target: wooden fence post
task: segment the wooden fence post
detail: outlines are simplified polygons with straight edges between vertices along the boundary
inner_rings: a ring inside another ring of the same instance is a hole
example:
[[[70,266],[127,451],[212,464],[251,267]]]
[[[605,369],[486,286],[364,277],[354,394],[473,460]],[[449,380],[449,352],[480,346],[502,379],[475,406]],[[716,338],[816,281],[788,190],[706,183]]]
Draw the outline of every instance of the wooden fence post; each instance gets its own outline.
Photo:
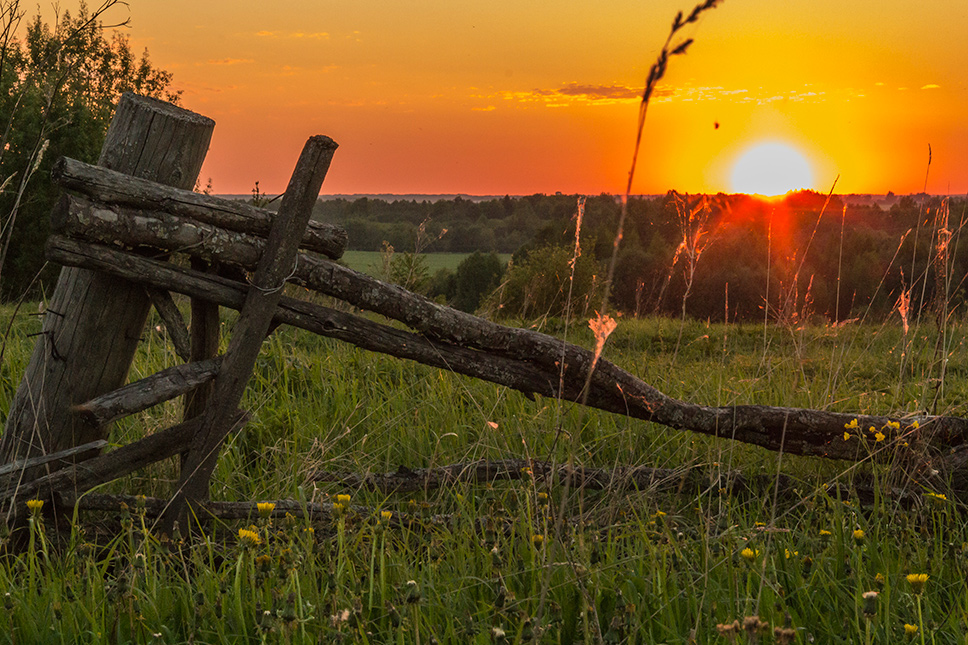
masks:
[[[47,310],[42,330],[12,405],[0,443],[0,464],[58,451],[105,438],[107,429],[89,424],[69,411],[71,407],[123,386],[151,305],[143,286],[107,275],[76,268],[63,268]],[[102,148],[98,164],[114,170],[183,189],[193,188],[211,140],[214,120],[157,100],[126,93],[121,99]],[[40,475],[43,471],[23,472],[24,480]]]

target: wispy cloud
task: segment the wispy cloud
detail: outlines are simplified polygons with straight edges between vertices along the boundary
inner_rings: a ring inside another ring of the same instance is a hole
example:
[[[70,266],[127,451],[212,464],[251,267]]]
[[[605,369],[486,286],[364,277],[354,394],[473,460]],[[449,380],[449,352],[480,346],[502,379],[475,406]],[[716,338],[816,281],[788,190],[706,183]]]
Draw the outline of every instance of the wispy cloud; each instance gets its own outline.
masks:
[[[923,85],[920,89],[924,90],[933,89],[940,89],[941,86],[937,84],[931,83],[929,84]]]
[[[329,32],[290,32],[286,33],[279,31],[271,31],[263,30],[255,33],[256,36],[266,38],[291,39],[300,40],[298,39],[317,40],[328,40],[330,36]]]
[[[226,58],[224,59],[211,59],[205,62],[206,64],[211,65],[227,66],[241,64],[249,63],[253,63],[255,59],[246,59]]]
[[[591,101],[621,99],[637,99],[642,91],[618,84],[603,85],[581,84],[573,82],[557,89],[554,93],[561,95],[584,98]]]

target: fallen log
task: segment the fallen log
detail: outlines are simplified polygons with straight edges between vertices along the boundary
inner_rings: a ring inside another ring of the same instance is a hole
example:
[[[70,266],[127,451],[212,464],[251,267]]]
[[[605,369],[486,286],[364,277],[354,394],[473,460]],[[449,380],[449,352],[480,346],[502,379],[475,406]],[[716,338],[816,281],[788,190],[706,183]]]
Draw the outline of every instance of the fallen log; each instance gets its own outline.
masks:
[[[600,360],[585,402],[588,406],[673,427],[761,446],[775,451],[856,461],[899,454],[918,455],[923,447],[935,451],[930,467],[942,471],[965,467],[963,460],[968,456],[968,444],[962,445],[968,423],[964,418],[921,416],[898,419],[886,417],[755,405],[712,407],[682,402],[663,395],[658,401],[648,395],[654,389],[606,360]],[[549,361],[529,361],[454,345],[296,299],[282,298],[274,320],[356,345],[361,348],[411,360],[510,387],[525,393],[582,402],[585,373],[566,366],[562,382],[558,370],[544,367]],[[52,236],[48,242],[48,255],[53,261],[100,270],[238,309],[244,300],[245,285],[98,245]],[[589,360],[592,352],[528,330],[516,330],[544,337],[555,354],[584,354]],[[888,429],[888,440],[871,444],[869,428]],[[898,423],[898,429],[888,428],[888,424]],[[387,284],[377,288],[395,289]]]
[[[228,200],[190,191],[176,189],[81,162],[62,156],[52,168],[52,179],[60,186],[87,196],[103,205],[150,211],[165,212],[232,231],[260,236],[267,236],[275,213],[238,201]],[[310,220],[300,244],[302,248],[320,253],[332,259],[340,259],[345,249],[348,234],[340,227]]]
[[[12,475],[16,476],[36,466],[40,466],[64,459],[73,458],[80,462],[87,453],[96,453],[109,444],[106,440],[97,440],[89,443],[48,454],[17,461],[0,466],[0,477],[6,477]]]
[[[32,499],[52,499],[57,495],[69,494],[76,496],[97,486],[117,479],[146,466],[178,454],[189,446],[202,424],[201,418],[195,418],[147,436],[142,439],[107,453],[70,466],[31,481],[14,483],[0,490],[0,508],[9,523],[15,524],[26,512],[26,501]],[[243,426],[248,420],[248,413],[239,410],[232,420],[232,426],[237,429]]]

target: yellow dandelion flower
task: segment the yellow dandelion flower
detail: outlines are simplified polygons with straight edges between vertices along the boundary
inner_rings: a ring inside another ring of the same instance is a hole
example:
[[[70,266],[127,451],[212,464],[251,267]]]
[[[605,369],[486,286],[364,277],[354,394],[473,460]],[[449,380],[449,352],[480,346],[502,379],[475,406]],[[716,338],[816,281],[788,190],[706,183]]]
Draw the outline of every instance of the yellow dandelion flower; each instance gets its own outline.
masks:
[[[845,429],[854,429],[858,428],[858,421],[855,417],[851,422],[844,424]]]
[[[26,501],[26,506],[33,514],[37,514],[41,511],[45,501],[38,499],[31,499]]]
[[[821,529],[819,533],[820,537],[828,537],[832,535],[832,534],[829,530]]]
[[[239,541],[246,547],[256,546],[261,543],[261,539],[256,531],[248,529],[239,529],[238,533]]]
[[[877,432],[877,429],[873,425],[868,428],[868,432],[873,433]]]
[[[343,514],[345,508],[344,504],[338,502],[334,502],[332,506],[332,511],[333,515],[339,516]]]
[[[915,594],[921,594],[929,577],[929,574],[919,573],[907,574],[906,579],[911,586]]]
[[[531,539],[534,546],[539,547],[543,545],[544,540],[544,536],[541,534],[534,534]]]
[[[911,425],[910,428],[915,430],[919,428],[919,422],[915,420]]]
[[[336,502],[344,505],[344,506],[349,504],[351,500],[351,496],[347,494],[338,494],[336,497]]]
[[[896,421],[890,421],[887,423],[887,427],[895,430],[899,430],[900,428],[900,423]]]
[[[256,504],[259,516],[263,518],[268,518],[271,514],[275,508],[275,503],[271,502],[260,502]]]
[[[865,532],[861,529],[857,529],[853,531],[853,538],[857,544],[861,544],[865,541]]]
[[[849,432],[845,431],[843,435],[844,442],[849,440],[851,435],[850,434]]]
[[[918,626],[916,625],[904,623],[904,630],[906,635],[911,636],[915,635],[918,630]]]
[[[885,576],[881,573],[877,573],[875,576],[875,582],[879,587],[883,587],[886,581]]]
[[[877,432],[875,435],[875,440],[876,442],[880,442],[884,440],[886,438],[885,434],[881,432]]]
[[[381,511],[381,520],[387,522],[391,520],[393,514],[392,511],[388,510],[385,510]]]
[[[789,549],[785,549],[785,558],[788,559],[798,556],[798,551],[790,551]]]
[[[759,554],[759,550],[754,550],[748,547],[740,551],[740,556],[749,563],[751,563],[756,559]]]
[[[541,492],[537,493],[537,495],[538,500],[543,502],[548,500],[548,493],[546,492]]]

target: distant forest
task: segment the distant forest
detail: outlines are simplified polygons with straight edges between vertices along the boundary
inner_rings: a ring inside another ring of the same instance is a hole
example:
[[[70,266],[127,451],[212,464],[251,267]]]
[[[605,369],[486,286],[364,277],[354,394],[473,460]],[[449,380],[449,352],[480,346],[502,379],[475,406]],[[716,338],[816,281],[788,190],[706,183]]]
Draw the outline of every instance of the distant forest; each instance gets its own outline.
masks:
[[[925,311],[960,312],[964,302],[968,253],[960,239],[966,213],[966,200],[917,195],[900,197],[887,210],[874,203],[857,205],[807,190],[770,203],[743,195],[689,196],[671,192],[660,198],[631,198],[610,294],[611,306],[627,315],[662,314],[716,320],[798,320],[821,317],[832,322],[871,314],[884,316],[901,307],[909,317]],[[536,195],[477,201],[459,198],[433,202],[337,199],[317,202],[314,217],[346,227],[350,249],[380,251],[389,243],[399,255],[410,256],[410,276],[422,253],[450,252],[513,253],[510,271],[476,275],[481,297],[462,301],[463,308],[487,307],[516,316],[561,315],[566,304],[562,291],[571,275],[578,207],[578,195]],[[581,259],[577,263],[571,312],[581,313],[599,307],[621,209],[620,201],[609,194],[586,198],[580,232]],[[435,275],[408,285],[452,304],[457,294],[456,275]]]

